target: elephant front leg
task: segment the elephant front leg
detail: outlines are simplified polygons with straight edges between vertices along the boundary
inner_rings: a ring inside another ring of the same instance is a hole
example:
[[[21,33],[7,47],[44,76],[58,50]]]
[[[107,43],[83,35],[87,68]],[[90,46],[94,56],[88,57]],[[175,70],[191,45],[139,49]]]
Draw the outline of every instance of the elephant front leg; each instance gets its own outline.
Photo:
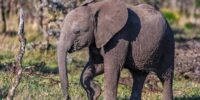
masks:
[[[103,73],[104,71],[103,64],[93,64],[89,62],[88,62],[85,67],[83,71],[82,70],[81,78],[81,82],[82,86],[85,90],[87,92],[88,98],[90,100],[97,100],[101,93],[101,89],[98,85],[93,82],[94,77],[95,77]]]
[[[123,41],[117,41],[116,46],[115,44],[114,48],[109,48],[113,46],[108,45],[108,46],[109,47],[105,48],[104,61],[104,92],[104,100],[117,100],[117,94],[118,82],[120,74],[120,72],[124,65],[125,59],[126,61],[126,57],[128,50],[128,43],[129,42],[121,40]],[[111,44],[112,45],[116,43]]]
[[[120,72],[120,65],[116,64],[117,63],[109,62],[105,61],[104,74],[104,80],[105,78],[104,85],[104,100],[117,100],[117,91],[118,83]]]

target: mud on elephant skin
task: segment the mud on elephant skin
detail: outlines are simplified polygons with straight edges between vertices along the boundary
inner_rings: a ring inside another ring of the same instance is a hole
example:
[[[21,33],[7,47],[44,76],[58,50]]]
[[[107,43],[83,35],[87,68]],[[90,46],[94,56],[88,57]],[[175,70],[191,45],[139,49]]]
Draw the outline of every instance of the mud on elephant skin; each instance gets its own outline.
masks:
[[[86,91],[89,99],[92,100],[96,100],[101,93],[101,88],[92,81],[94,77],[104,73],[104,100],[117,100],[117,91],[118,81],[120,74],[121,68],[127,68],[132,74],[134,81],[131,95],[130,100],[141,100],[141,94],[143,86],[145,79],[149,72],[153,71],[157,74],[161,81],[163,85],[163,100],[173,100],[172,84],[174,65],[174,39],[173,34],[168,24],[160,12],[154,9],[152,6],[144,4],[139,5],[130,7],[125,5],[122,0],[105,0],[100,2],[92,3],[85,3],[81,6],[71,11],[65,18],[58,44],[57,52],[58,56],[58,60],[59,72],[61,80],[61,87],[63,92],[66,99],[68,98],[68,80],[66,62],[66,58],[67,52],[69,53],[74,52],[81,49],[85,47],[89,47],[89,60],[84,69],[81,76],[81,83],[83,87]]]

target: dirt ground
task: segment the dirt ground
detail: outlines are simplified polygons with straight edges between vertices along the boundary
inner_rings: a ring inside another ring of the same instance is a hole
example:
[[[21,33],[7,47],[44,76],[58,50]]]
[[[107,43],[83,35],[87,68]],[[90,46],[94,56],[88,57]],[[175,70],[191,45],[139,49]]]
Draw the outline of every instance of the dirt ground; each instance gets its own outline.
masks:
[[[200,82],[200,41],[191,40],[187,42],[183,45],[176,46],[176,52],[175,57],[176,55],[175,62],[175,74],[178,76],[183,76],[184,78],[191,79],[195,81]]]

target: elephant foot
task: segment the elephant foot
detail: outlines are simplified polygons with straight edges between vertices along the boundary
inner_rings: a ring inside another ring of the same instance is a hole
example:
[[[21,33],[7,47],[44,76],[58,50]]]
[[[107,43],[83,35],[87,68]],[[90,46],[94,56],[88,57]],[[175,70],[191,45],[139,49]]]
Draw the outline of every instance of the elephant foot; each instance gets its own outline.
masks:
[[[101,94],[101,88],[96,84],[94,84],[93,91],[94,89],[93,100],[97,100]]]
[[[91,80],[85,79],[87,80],[82,81],[82,85],[84,89],[87,93],[88,99],[91,100],[97,100],[98,98],[101,94],[101,88]]]
[[[101,88],[96,84],[95,83],[93,80],[95,77],[103,73],[104,69],[103,71],[103,67],[102,64],[96,65],[89,63],[85,66],[85,67],[81,75],[81,81],[80,79],[82,86],[87,93],[88,99],[89,100],[97,100],[101,93]]]
[[[70,95],[66,96],[65,95],[64,100],[71,100],[70,96],[68,96]]]

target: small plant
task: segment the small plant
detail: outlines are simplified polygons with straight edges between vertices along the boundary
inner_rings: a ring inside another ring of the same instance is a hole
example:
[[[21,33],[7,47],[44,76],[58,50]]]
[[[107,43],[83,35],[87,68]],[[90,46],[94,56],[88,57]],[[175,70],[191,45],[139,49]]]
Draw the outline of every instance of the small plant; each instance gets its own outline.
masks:
[[[186,29],[191,29],[195,27],[195,24],[189,22],[185,24],[184,27]]]
[[[180,16],[178,12],[174,12],[167,9],[162,9],[162,12],[165,17],[170,24],[173,24],[178,22],[180,18]]]

